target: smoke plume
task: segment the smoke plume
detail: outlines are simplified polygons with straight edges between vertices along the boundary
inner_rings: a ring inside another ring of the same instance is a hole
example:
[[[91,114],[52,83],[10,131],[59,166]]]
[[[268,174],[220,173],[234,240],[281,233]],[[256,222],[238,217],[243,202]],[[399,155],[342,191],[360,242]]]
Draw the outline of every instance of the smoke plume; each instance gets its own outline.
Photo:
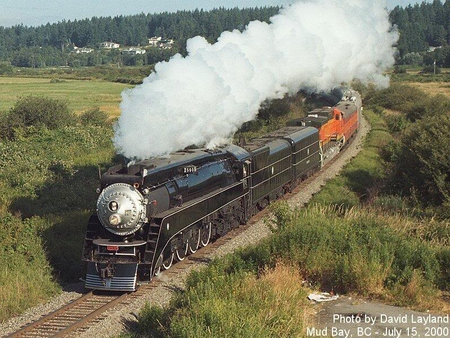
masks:
[[[342,83],[358,79],[365,83],[372,82],[381,87],[389,86],[389,79],[382,73],[394,64],[394,46],[399,36],[390,26],[385,0],[307,0],[290,5],[271,18],[270,24],[258,21],[251,22],[243,32],[237,31],[222,33],[217,42],[213,44],[198,36],[187,41],[187,57],[177,54],[167,62],[158,63],[153,73],[144,80],[143,84],[122,93],[121,114],[115,132],[114,143],[118,152],[129,158],[141,159],[167,154],[193,144],[212,147],[226,143],[242,124],[255,118],[262,103],[266,100],[281,98],[286,94],[293,94],[302,89],[325,92]]]

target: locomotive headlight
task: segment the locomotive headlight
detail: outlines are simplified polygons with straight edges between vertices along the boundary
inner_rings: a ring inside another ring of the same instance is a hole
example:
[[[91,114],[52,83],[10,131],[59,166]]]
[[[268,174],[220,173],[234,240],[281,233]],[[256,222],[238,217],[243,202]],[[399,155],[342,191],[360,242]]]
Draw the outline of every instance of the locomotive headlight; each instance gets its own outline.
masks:
[[[114,214],[109,217],[109,223],[113,226],[117,226],[121,223],[121,219],[120,215],[116,214]]]
[[[109,204],[109,209],[114,212],[118,210],[118,203],[115,201],[111,201]]]

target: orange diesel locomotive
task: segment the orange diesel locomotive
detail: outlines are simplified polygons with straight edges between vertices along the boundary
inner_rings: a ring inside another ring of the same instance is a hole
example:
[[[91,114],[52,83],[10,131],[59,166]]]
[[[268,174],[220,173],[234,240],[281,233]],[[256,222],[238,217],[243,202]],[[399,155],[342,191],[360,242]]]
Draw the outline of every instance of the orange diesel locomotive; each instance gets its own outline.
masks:
[[[295,121],[294,125],[305,126],[311,126],[317,128],[319,131],[320,144],[325,161],[335,155],[356,132],[359,124],[362,103],[360,95],[356,91],[348,90],[345,94],[340,102],[336,105],[332,107],[324,107],[316,109],[308,113],[306,117]]]

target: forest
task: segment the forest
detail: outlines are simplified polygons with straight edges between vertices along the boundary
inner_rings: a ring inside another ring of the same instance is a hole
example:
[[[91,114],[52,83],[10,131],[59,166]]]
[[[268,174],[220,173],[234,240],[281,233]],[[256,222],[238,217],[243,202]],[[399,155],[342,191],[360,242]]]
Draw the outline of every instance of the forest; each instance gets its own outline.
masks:
[[[128,16],[104,17],[94,17],[90,19],[67,21],[35,27],[30,27],[19,25],[11,27],[0,27],[0,74],[4,74],[12,71],[12,66],[37,68],[61,66],[96,66],[108,64],[139,65],[153,64],[166,59],[178,52],[185,53],[184,47],[187,39],[199,35],[204,36],[209,42],[214,42],[223,31],[236,29],[243,30],[248,23],[255,20],[265,21],[278,12],[279,7],[260,7],[262,8],[230,9],[220,8],[209,11],[198,10],[192,11],[179,11],[175,13],[143,14]],[[122,57],[119,49],[106,50],[98,49],[101,42],[110,42],[119,43],[121,47],[142,46],[146,49],[146,54]],[[148,44],[148,39],[155,36],[174,40],[175,44],[172,49],[145,48]],[[72,53],[74,49],[83,47],[95,49],[90,53],[82,54]]]
[[[199,35],[211,42],[215,41],[223,31],[237,29],[242,31],[250,21],[257,20],[268,22],[271,17],[279,11],[280,7],[259,7],[255,8],[234,9],[220,8],[209,11],[200,10],[190,11],[179,11],[175,13],[142,14],[127,16],[103,17],[61,22],[34,27],[19,25],[11,27],[0,27],[0,74],[12,73],[14,67],[42,68],[47,67],[116,65],[135,66],[150,65],[168,58],[178,52],[185,54],[186,39]],[[448,44],[450,37],[450,1],[435,0],[431,3],[424,2],[412,6],[402,7],[398,6],[390,12],[390,20],[401,36],[398,42],[396,59],[398,65],[409,65],[422,66],[426,69],[436,61],[438,67],[450,67],[450,48]],[[148,39],[155,36],[159,36],[165,39],[173,39],[175,43],[172,49],[149,48]],[[140,46],[147,51],[144,55],[123,56],[119,50],[132,46]],[[104,50],[99,48],[99,44],[106,41],[118,43],[122,49]],[[84,54],[73,53],[74,48],[93,48],[92,52]]]
[[[400,36],[397,47],[397,54],[396,59],[398,65],[409,65],[424,66],[426,70],[430,70],[430,66],[436,62],[437,67],[446,67],[450,66],[450,49],[449,45],[450,33],[450,1],[441,2],[440,0],[435,0],[431,3],[424,2],[404,8],[398,6],[390,12],[390,19],[393,25],[398,29]]]

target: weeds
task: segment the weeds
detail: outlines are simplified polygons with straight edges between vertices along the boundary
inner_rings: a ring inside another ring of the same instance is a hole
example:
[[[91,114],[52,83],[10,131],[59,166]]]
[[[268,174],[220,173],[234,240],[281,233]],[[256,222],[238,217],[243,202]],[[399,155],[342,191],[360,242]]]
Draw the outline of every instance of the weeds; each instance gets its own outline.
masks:
[[[140,334],[156,337],[212,337],[286,337],[301,336],[308,315],[306,298],[307,292],[301,285],[302,278],[295,267],[278,263],[274,269],[264,269],[258,277],[251,273],[240,270],[231,274],[226,272],[226,266],[217,261],[211,266],[193,274],[188,280],[186,292],[178,294],[168,309],[147,306],[140,315]]]
[[[0,314],[1,321],[45,300],[60,290],[59,283],[76,282],[81,275],[80,254],[84,236],[85,225],[95,203],[98,172],[97,164],[110,162],[113,153],[110,139],[112,132],[109,125],[100,126],[96,125],[83,126],[75,124],[53,130],[45,127],[31,126],[22,128],[16,133],[14,141],[4,140],[0,142],[0,281],[2,310]]]

